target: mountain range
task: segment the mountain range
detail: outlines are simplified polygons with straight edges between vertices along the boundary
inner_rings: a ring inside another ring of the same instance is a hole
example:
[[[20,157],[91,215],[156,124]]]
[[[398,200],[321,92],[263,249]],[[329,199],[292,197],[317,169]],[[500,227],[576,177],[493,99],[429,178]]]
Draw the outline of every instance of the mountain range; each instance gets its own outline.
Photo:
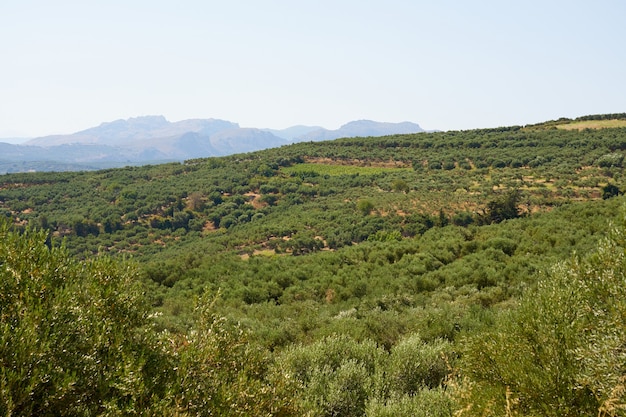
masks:
[[[330,140],[345,137],[362,137],[425,132],[418,124],[408,122],[396,123],[384,123],[367,120],[352,121],[335,130],[330,130],[317,126],[306,126],[300,125],[281,130],[272,129],[242,128],[237,123],[216,119],[190,119],[171,123],[162,116],[144,116],[102,123],[101,125],[68,135],[54,135],[35,138],[20,144],[4,143],[0,138],[0,172],[89,170],[123,166],[159,163],[248,152],[285,145],[293,142]]]

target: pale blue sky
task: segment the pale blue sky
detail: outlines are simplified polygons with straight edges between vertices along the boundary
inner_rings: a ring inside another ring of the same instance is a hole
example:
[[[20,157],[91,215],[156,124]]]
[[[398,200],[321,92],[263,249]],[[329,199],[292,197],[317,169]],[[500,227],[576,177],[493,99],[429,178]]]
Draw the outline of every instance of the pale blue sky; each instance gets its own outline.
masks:
[[[285,128],[296,124],[319,125],[333,129],[351,120],[366,119],[391,122],[412,121],[427,129],[464,129],[533,123],[556,118],[626,111],[626,2],[621,0],[569,1],[532,0],[515,1],[291,0],[169,1],[149,0],[1,0],[0,9],[0,136],[70,133],[116,119],[159,114],[171,121],[193,118],[220,118],[239,123],[243,127]]]

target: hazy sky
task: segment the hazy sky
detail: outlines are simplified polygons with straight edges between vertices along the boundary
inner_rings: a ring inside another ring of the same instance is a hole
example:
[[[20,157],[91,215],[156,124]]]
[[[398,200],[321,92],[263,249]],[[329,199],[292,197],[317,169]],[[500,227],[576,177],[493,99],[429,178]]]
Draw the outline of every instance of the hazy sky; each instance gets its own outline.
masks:
[[[239,123],[243,127],[284,128],[295,124],[318,125],[333,129],[351,120],[366,119],[391,122],[412,121],[427,129],[463,129],[533,123],[557,118],[626,111],[626,2],[622,0],[568,1],[369,0],[228,0],[184,0],[174,1],[144,0],[1,0],[0,5],[0,136],[70,133],[113,120],[144,115],[163,115],[171,121],[193,118],[219,118]]]

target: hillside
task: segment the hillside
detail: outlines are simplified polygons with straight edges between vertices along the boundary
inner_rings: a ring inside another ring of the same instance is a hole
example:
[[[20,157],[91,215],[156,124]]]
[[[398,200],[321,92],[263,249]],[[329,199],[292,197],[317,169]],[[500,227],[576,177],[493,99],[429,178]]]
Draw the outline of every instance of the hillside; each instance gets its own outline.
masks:
[[[294,409],[262,413],[273,415],[453,415],[504,415],[509,406],[521,415],[598,415],[599,408],[624,404],[624,395],[616,391],[622,377],[606,371],[623,359],[619,346],[624,343],[623,302],[607,305],[623,298],[623,198],[626,131],[620,115],[598,115],[531,126],[339,139],[325,142],[303,142],[255,152],[157,165],[86,172],[9,174],[0,177],[0,217],[10,220],[16,231],[36,227],[48,233],[47,246],[62,245],[74,259],[87,261],[109,256],[119,262],[130,259],[137,269],[135,280],[145,290],[156,337],[166,337],[161,352],[184,374],[167,375],[169,386],[181,386],[204,375],[199,369],[215,369],[214,380],[241,396],[227,396],[207,379],[205,388],[226,411],[233,404],[270,408],[272,394]],[[202,387],[189,387],[189,393],[156,390],[152,394],[173,410],[202,415]],[[598,122],[595,127],[563,129],[561,125]],[[515,354],[530,359],[508,367]],[[243,371],[228,367],[230,363],[245,363]]]

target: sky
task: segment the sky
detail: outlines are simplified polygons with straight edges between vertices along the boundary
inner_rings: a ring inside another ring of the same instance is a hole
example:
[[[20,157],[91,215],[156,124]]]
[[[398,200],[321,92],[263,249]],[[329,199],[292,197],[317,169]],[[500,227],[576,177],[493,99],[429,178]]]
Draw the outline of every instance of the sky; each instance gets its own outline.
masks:
[[[295,125],[314,125],[334,129],[352,120],[366,119],[388,122],[411,121],[426,129],[453,130],[518,125],[592,114],[626,112],[626,3],[622,0],[577,1],[433,0],[228,0],[105,0],[4,0],[0,2],[0,137],[31,136],[72,133],[110,121],[148,115],[162,115],[171,121],[198,118],[218,118],[238,123],[243,127],[280,129]]]

